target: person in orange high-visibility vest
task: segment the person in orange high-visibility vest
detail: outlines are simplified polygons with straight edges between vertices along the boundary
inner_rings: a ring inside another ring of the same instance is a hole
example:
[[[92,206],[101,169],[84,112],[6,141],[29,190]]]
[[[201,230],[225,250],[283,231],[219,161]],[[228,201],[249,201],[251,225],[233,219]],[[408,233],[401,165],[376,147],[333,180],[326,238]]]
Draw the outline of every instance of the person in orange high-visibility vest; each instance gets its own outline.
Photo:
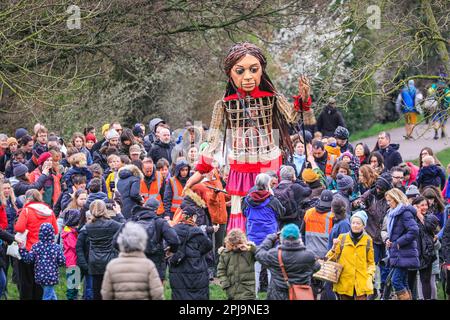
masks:
[[[183,199],[182,194],[184,187],[186,183],[189,178],[189,173],[191,168],[186,160],[179,160],[176,164],[173,176],[169,180],[166,184],[165,189],[163,201],[164,205],[165,216],[170,217],[171,220],[174,214],[181,204]]]
[[[303,221],[301,231],[306,248],[310,250],[319,258],[324,258],[328,251],[328,239],[332,229],[334,215],[331,210],[331,203],[333,199],[333,192],[329,190],[323,190],[318,205],[306,211]]]
[[[144,204],[149,198],[155,198],[160,204],[156,212],[158,215],[162,215],[164,212],[164,207],[162,199],[163,194],[161,192],[163,184],[163,178],[160,172],[156,170],[152,158],[145,158],[142,162],[142,170],[144,177],[140,183],[140,193],[144,200]]]

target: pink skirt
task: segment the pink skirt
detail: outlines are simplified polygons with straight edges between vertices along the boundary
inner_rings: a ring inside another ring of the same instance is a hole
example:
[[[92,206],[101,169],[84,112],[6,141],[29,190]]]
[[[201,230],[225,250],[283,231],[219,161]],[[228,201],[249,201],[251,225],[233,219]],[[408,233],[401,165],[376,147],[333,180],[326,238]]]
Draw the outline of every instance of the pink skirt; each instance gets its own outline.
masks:
[[[246,196],[249,190],[254,186],[256,177],[259,173],[251,172],[246,172],[248,173],[233,171],[235,170],[231,169],[230,170],[226,187],[226,191],[231,195]]]

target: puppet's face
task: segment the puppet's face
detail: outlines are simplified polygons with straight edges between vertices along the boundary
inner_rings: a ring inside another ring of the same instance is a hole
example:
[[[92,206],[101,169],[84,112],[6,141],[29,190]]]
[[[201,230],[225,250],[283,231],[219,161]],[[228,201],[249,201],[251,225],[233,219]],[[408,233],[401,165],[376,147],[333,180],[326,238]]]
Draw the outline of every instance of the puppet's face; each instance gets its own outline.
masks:
[[[262,69],[261,65],[259,61],[256,57],[247,54],[232,67],[231,72],[231,77],[236,87],[241,89],[247,92],[251,92],[253,90],[258,87],[261,81],[262,73]]]

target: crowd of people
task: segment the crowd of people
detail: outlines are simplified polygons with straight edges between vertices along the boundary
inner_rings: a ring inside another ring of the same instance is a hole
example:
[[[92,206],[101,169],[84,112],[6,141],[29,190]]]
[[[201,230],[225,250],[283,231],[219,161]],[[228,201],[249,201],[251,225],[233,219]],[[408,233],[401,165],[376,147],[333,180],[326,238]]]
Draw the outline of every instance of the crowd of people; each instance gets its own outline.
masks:
[[[292,284],[309,286],[315,299],[332,300],[399,299],[437,299],[438,286],[444,285],[446,294],[450,294],[450,224],[447,217],[450,206],[449,165],[446,169],[429,147],[418,152],[419,166],[404,160],[387,132],[380,132],[375,147],[360,143],[352,145],[342,116],[335,108],[336,101],[331,100],[318,121],[318,130],[313,133],[291,135],[294,151],[277,170],[259,173],[242,201],[241,209],[246,221],[244,230],[237,228],[226,230],[232,201],[225,190],[229,169],[225,161],[217,158],[213,163],[214,169],[197,184],[188,183],[196,168],[200,153],[205,146],[206,128],[187,123],[184,129],[173,131],[163,119],[151,119],[148,128],[139,122],[131,129],[114,122],[103,125],[100,136],[92,126],[74,134],[69,141],[64,141],[41,124],[36,124],[32,132],[20,127],[12,135],[0,134],[0,297],[8,298],[8,277],[17,286],[21,299],[56,300],[55,286],[62,280],[58,270],[65,267],[66,299],[164,299],[164,282],[170,286],[172,299],[204,300],[210,298],[210,282],[219,283],[230,300],[257,299],[259,292],[267,292],[267,299],[286,300],[290,298],[289,289]],[[336,283],[316,279],[314,275],[327,260],[342,264],[343,271]]]

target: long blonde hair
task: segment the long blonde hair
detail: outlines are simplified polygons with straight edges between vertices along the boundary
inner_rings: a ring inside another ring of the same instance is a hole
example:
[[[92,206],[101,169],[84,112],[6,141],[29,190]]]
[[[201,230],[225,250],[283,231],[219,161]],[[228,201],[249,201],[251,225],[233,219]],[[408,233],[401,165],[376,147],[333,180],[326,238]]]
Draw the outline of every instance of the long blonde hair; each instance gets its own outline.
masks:
[[[77,204],[77,201],[81,194],[87,194],[89,193],[85,190],[76,190],[72,198],[72,200],[67,207],[67,208],[72,209],[80,209]]]
[[[388,196],[396,202],[397,206],[400,204],[407,205],[409,204],[408,200],[406,196],[401,190],[397,188],[393,188],[385,193],[385,196]]]
[[[6,206],[7,202],[8,199],[5,197],[3,187],[4,184],[9,184],[11,188],[9,199],[10,200],[12,205],[17,212],[18,209],[16,205],[16,197],[10,181],[6,179],[7,180],[0,180],[0,201],[2,205]]]

